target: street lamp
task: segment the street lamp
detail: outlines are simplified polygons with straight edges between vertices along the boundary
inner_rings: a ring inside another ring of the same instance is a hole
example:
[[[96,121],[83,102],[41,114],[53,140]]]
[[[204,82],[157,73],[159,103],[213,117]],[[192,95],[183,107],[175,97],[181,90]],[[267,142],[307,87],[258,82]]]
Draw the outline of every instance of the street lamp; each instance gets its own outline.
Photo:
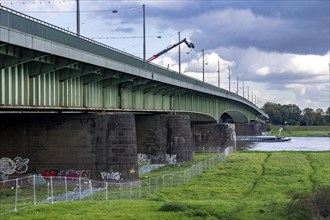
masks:
[[[145,21],[145,4],[143,4],[143,59],[145,62],[146,58],[146,36],[145,38],[146,34]]]
[[[218,72],[217,70],[218,74],[218,86],[220,89],[220,61],[218,61]]]
[[[202,59],[203,65],[202,65],[203,79],[203,83],[204,81],[204,75],[205,77],[204,67],[205,63],[204,62],[204,49],[202,49]]]
[[[238,82],[238,74],[237,77],[237,89],[236,94],[238,94],[239,87]]]
[[[77,25],[76,23],[77,30],[77,34],[79,37],[80,33],[80,13],[79,0],[77,0],[77,8],[76,15],[76,19]]]
[[[243,98],[245,98],[245,92],[244,81],[242,81],[243,85],[242,89],[243,87]]]
[[[229,93],[231,90],[231,75],[230,70],[231,72],[230,67],[228,72],[229,86]]]
[[[179,48],[179,74],[181,74],[181,53],[180,44],[178,50]],[[178,32],[178,42],[180,42],[181,41],[180,36],[180,32]]]

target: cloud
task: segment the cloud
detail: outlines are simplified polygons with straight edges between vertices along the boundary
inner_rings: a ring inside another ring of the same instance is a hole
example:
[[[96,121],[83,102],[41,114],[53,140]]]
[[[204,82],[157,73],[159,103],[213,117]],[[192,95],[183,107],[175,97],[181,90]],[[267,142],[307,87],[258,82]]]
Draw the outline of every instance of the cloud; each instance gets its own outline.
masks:
[[[131,33],[135,30],[134,29],[130,27],[125,27],[127,28],[123,27],[118,27],[116,28],[112,31],[127,33]]]
[[[238,74],[239,80],[240,94],[242,91],[242,81],[245,81],[245,91],[247,90],[247,86],[250,85],[250,90],[256,94],[260,103],[271,101],[283,104],[297,104],[303,107],[326,108],[329,103],[330,76],[328,67],[330,54],[329,52],[323,55],[304,55],[288,53],[280,53],[261,51],[255,48],[249,48],[245,50],[238,48],[221,48],[216,51],[205,51],[204,58],[204,62],[208,64],[204,66],[205,76],[205,81],[214,85],[218,85],[218,61],[220,61],[221,82],[222,88],[228,89],[228,69],[231,68],[231,82],[236,83],[236,77]],[[202,80],[202,53],[196,53],[192,59],[187,62],[182,62],[181,69],[184,74]],[[161,65],[167,66],[173,70],[178,71],[178,64],[176,59],[166,54],[154,61]],[[237,85],[232,84],[231,87],[235,93]],[[219,55],[221,50],[222,57]]]

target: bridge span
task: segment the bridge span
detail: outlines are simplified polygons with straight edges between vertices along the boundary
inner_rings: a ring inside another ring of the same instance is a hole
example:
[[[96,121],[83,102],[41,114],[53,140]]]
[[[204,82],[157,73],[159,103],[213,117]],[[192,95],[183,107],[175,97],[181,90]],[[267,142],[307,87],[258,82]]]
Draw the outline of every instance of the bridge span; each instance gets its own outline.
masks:
[[[226,122],[251,126],[255,129],[256,122],[265,120],[269,117],[254,104],[248,100],[236,94],[145,61],[141,59],[108,46],[4,7],[0,7],[0,159],[6,158],[0,168],[4,169],[14,165],[8,158],[28,158],[29,172],[41,173],[42,171],[67,170],[88,171],[91,178],[102,179],[120,175],[119,181],[133,180],[138,177],[138,158],[153,163],[180,162],[192,159],[192,152],[207,149],[217,151],[235,145],[235,124],[216,124]],[[0,170],[0,178],[7,176],[7,170]],[[118,181],[118,179],[105,179],[109,181]]]
[[[182,113],[189,114],[194,121],[212,121],[219,122],[229,120],[238,123],[245,123],[251,121],[265,120],[268,116],[250,101],[236,94],[156,65],[146,62],[139,58],[60,28],[1,6],[0,11],[0,110],[86,111],[110,111]]]

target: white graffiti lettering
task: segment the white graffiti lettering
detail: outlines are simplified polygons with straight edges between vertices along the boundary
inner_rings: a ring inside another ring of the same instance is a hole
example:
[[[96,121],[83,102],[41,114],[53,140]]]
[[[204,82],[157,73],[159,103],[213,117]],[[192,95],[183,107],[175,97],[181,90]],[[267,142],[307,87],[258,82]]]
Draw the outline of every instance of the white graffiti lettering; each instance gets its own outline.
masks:
[[[24,159],[23,159],[20,157],[15,157],[14,160],[9,159],[11,158],[4,157],[0,159],[0,173],[7,174],[5,175],[10,175],[16,172],[19,173],[24,173],[28,170],[28,166],[29,160],[28,158]]]
[[[13,161],[15,162],[16,167],[15,169],[17,173],[24,173],[28,170],[28,166],[27,164],[29,163],[29,159],[28,158],[24,159],[23,159],[20,157],[15,157]]]
[[[14,161],[9,158],[5,157],[4,157],[0,159],[0,172],[4,174],[9,175],[13,174],[15,171],[16,165]]]
[[[166,162],[169,164],[176,164],[177,161],[176,158],[177,155],[174,155],[166,154]]]
[[[117,172],[113,172],[114,171],[110,172],[100,172],[101,176],[102,179],[111,180],[116,180],[116,181],[120,180],[121,176],[121,173]]]
[[[150,159],[147,154],[138,154],[138,163],[145,163],[150,164]]]

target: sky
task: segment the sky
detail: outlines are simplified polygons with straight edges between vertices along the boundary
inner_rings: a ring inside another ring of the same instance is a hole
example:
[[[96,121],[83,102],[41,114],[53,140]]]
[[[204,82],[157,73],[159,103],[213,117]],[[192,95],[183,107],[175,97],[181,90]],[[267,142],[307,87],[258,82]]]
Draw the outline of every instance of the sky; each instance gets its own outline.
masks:
[[[325,111],[330,105],[330,51],[329,46],[330,12],[330,0],[248,0],[155,0],[151,1],[135,0],[80,0],[80,34],[138,57],[143,58],[143,3],[145,7],[146,51],[147,58],[178,42],[180,32],[180,40],[185,38],[196,46],[193,50],[184,44],[180,44],[181,54],[181,73],[197,79],[202,80],[202,71],[204,65],[205,82],[218,86],[218,76],[220,71],[220,87],[229,90],[229,72],[230,74],[230,90],[252,101],[261,107],[267,102],[298,105],[302,110],[308,107],[314,109],[321,108]],[[73,32],[76,32],[76,0],[0,0],[1,5],[5,6]],[[179,71],[178,46],[151,62],[176,71]]]

